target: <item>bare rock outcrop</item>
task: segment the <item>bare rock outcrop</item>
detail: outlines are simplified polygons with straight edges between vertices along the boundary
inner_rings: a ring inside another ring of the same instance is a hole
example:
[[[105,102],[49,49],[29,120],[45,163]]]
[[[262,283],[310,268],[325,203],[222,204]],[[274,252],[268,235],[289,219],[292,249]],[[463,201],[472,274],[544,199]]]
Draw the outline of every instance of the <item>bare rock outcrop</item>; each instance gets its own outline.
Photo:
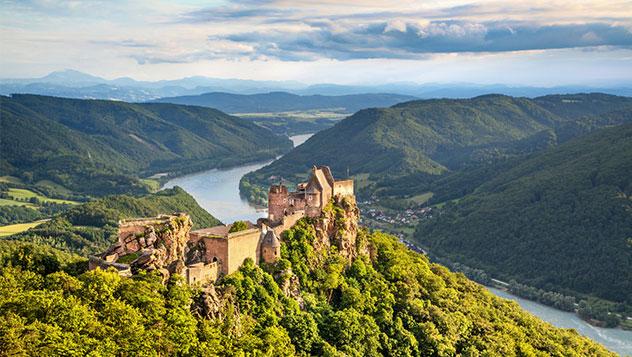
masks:
[[[206,286],[199,296],[198,300],[194,306],[200,316],[204,317],[208,319],[221,319],[223,316],[224,306],[226,302],[219,293],[216,288],[214,284],[210,284]]]
[[[316,238],[314,245],[316,250],[328,249],[331,246],[335,246],[341,254],[351,262],[360,255],[366,253],[363,248],[358,246],[357,242],[359,211],[354,196],[337,196],[332,199],[332,202],[323,209],[321,217],[317,219],[315,226]]]
[[[168,272],[170,274],[180,274],[185,265],[185,256],[187,248],[188,237],[192,224],[190,217],[187,215],[172,216],[169,220],[157,225],[147,226],[143,235],[148,238],[144,239],[145,244],[141,251],[141,255],[131,263],[132,272],[134,273],[140,270],[159,270]]]

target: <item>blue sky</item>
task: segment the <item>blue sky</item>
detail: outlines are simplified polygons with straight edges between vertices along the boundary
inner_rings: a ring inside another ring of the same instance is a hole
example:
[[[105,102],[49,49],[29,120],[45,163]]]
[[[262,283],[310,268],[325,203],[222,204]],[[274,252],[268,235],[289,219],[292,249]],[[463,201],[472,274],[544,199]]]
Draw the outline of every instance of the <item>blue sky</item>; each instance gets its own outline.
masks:
[[[632,84],[632,1],[535,0],[531,1],[338,1],[277,1],[273,0],[219,1],[110,1],[0,0],[0,77],[37,77],[55,70],[70,68],[109,78],[127,76],[144,80],[170,79],[198,75],[215,77],[272,80],[295,80],[310,83],[330,83],[363,84],[391,82],[462,82],[549,86],[573,84],[598,85]]]

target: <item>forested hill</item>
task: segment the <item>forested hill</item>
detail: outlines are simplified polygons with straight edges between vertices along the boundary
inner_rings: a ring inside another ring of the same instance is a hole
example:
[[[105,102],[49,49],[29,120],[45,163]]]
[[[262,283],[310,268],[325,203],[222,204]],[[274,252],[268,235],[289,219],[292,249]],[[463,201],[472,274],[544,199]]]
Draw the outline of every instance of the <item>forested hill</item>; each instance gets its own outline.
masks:
[[[30,95],[14,95],[10,97],[0,97],[0,153],[0,175],[17,175],[29,184],[48,179],[74,192],[98,195],[125,192],[147,192],[137,177],[155,173],[173,171],[184,172],[238,164],[248,161],[272,158],[290,149],[292,145],[289,139],[276,136],[268,130],[246,121],[209,108],[157,103],[153,104],[133,104],[115,101],[70,99]]]
[[[548,290],[590,295],[632,305],[632,123],[603,129],[497,170],[484,182],[455,204],[448,204],[433,218],[419,225],[415,236],[417,240],[435,254],[482,269],[502,279],[512,279]]]
[[[280,174],[289,181],[301,180],[313,163],[328,165],[339,174],[348,172],[352,175],[370,174],[370,182],[388,182],[398,177],[420,173],[435,175],[503,158],[516,156],[542,149],[606,125],[614,125],[632,120],[632,98],[598,94],[576,94],[578,95],[549,96],[532,99],[490,95],[467,99],[422,100],[403,103],[387,108],[361,110],[328,130],[321,131],[280,159],[245,178],[247,184],[264,185],[268,177]]]
[[[328,205],[326,214],[329,219],[302,220],[282,236],[281,260],[259,266],[247,258],[239,270],[221,279],[213,286],[191,288],[175,273],[164,283],[158,271],[137,273],[133,278],[120,277],[114,270],[82,271],[86,260],[57,250],[28,243],[0,242],[0,341],[6,355],[88,355],[113,356],[146,354],[163,356],[307,356],[615,356],[604,348],[571,330],[555,328],[524,311],[515,303],[496,297],[484,288],[408,249],[394,237],[356,227],[357,209],[354,204],[345,201]]]
[[[285,92],[275,92],[245,95],[219,92],[214,92],[197,95],[162,98],[153,101],[157,102],[194,105],[214,108],[231,113],[254,113],[295,111],[319,109],[337,109],[349,113],[365,108],[390,106],[397,103],[413,100],[415,97],[397,94],[360,94],[333,96],[321,95],[298,95]]]

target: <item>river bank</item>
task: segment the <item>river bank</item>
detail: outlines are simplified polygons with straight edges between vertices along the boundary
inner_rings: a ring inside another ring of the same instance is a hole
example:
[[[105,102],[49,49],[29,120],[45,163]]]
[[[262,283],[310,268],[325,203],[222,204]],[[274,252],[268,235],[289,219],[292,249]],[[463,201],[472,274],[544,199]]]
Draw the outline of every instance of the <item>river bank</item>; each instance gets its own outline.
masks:
[[[485,287],[497,296],[517,302],[523,309],[543,320],[557,327],[566,328],[573,328],[579,333],[593,340],[602,344],[611,350],[624,356],[628,355],[632,355],[632,332],[617,328],[603,328],[594,326],[583,320],[574,313],[562,311],[530,300],[523,299],[508,292],[494,287]]]

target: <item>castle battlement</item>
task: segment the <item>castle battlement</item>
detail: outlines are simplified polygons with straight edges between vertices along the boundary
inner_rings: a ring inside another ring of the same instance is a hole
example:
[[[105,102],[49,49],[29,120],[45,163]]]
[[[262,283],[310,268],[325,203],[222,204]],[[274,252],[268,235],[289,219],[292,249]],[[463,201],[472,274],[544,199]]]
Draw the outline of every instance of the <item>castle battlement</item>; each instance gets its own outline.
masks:
[[[323,208],[333,197],[340,196],[354,196],[354,184],[353,180],[335,180],[328,166],[322,166],[318,167],[314,166],[311,171],[308,181],[297,185],[295,191],[288,191],[287,187],[282,184],[271,185],[268,196],[268,220],[271,225],[280,224],[285,216],[292,215],[297,212],[304,211],[306,216],[311,217],[319,217]]]

